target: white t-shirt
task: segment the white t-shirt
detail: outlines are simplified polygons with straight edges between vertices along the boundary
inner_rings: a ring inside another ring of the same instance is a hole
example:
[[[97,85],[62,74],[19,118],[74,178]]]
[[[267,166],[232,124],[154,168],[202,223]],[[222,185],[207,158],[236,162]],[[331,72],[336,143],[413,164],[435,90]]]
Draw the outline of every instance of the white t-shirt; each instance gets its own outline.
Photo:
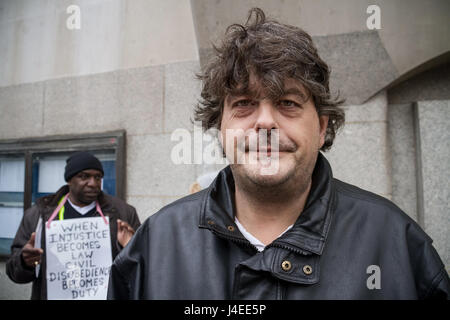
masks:
[[[235,222],[238,228],[242,234],[250,243],[256,247],[259,252],[263,251],[264,250],[266,246],[259,240],[247,231],[244,227],[238,220],[236,216],[235,218]],[[277,238],[281,236],[286,232],[293,227],[293,225],[289,225],[286,230],[280,234]]]
[[[86,206],[82,207],[77,206],[72,203],[68,197],[67,199],[70,204],[76,211],[82,215],[84,215],[90,211],[94,208],[96,207],[96,202],[94,201],[90,204]]]

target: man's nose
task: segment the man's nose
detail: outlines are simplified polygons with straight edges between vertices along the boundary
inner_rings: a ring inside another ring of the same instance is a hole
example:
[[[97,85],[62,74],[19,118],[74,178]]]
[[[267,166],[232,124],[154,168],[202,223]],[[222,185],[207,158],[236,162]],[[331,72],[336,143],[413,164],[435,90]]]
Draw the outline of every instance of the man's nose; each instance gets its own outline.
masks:
[[[276,111],[277,113],[276,107],[273,102],[267,99],[264,99],[260,101],[257,111],[257,118],[255,124],[255,130],[258,131],[261,129],[271,130],[272,129],[277,129],[278,125],[276,117]]]
[[[95,177],[93,176],[92,176],[88,178],[88,184],[89,186],[93,186],[93,187],[98,185],[99,183]]]

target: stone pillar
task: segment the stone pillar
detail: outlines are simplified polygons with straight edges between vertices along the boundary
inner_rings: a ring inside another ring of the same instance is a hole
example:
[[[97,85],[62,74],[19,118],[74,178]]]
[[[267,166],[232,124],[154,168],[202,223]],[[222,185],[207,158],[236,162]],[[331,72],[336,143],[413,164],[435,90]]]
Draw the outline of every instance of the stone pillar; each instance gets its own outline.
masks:
[[[448,271],[450,267],[450,216],[449,212],[450,208],[450,132],[449,128],[450,118],[450,100],[445,101],[424,101],[414,104],[417,168],[418,217],[418,219],[424,229],[434,241],[434,245],[441,257]]]
[[[417,208],[416,155],[416,147],[415,143],[413,106],[410,102],[405,104],[391,104],[388,108],[388,132],[392,166],[392,201],[418,223]]]

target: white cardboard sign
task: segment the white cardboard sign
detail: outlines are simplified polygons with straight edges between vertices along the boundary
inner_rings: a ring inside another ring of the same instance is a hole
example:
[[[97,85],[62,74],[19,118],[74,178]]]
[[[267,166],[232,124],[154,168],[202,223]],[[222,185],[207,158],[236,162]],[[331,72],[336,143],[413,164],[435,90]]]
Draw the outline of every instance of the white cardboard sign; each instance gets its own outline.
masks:
[[[46,272],[47,280],[47,299],[52,300],[106,300],[110,268],[112,263],[111,243],[109,222],[106,224],[102,217],[91,217],[89,218],[78,218],[51,222],[50,228],[46,228],[46,252],[47,268]]]

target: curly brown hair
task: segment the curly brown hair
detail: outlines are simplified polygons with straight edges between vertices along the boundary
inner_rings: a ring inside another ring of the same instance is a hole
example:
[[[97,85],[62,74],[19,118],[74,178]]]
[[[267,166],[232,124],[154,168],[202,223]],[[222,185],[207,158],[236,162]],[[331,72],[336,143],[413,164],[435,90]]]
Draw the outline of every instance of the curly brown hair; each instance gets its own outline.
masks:
[[[307,100],[312,96],[318,115],[329,115],[329,120],[324,144],[321,150],[326,151],[332,146],[337,130],[344,124],[345,118],[344,111],[338,106],[344,102],[338,96],[334,97],[330,94],[329,83],[330,69],[324,61],[320,58],[311,38],[307,33],[300,28],[279,23],[273,20],[268,20],[262,10],[258,8],[254,8],[249,11],[248,19],[245,25],[236,24],[230,25],[227,29],[222,43],[220,47],[213,46],[215,54],[197,77],[202,81],[201,99],[194,112],[194,120],[201,121],[204,131],[213,128],[220,129],[220,125],[225,97],[229,94],[239,92],[248,92],[250,75],[255,76],[271,99],[275,100],[283,95],[284,81],[289,78],[297,80],[307,89],[308,95]]]

